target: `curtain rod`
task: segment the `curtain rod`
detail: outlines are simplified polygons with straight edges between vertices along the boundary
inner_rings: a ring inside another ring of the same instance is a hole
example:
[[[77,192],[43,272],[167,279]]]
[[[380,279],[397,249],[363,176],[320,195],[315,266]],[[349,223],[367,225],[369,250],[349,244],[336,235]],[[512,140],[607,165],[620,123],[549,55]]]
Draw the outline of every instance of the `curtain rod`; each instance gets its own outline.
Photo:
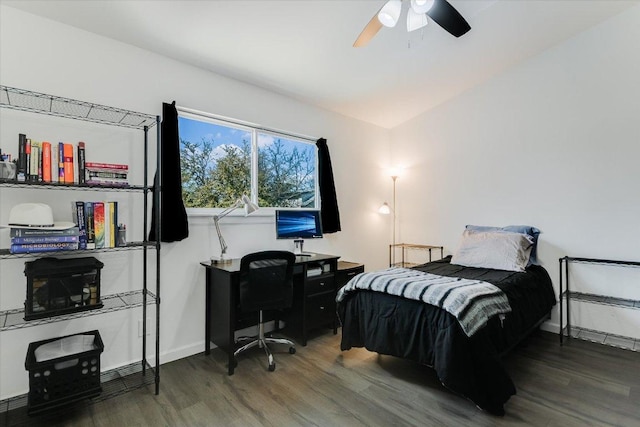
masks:
[[[274,133],[285,136],[316,143],[319,138],[298,134],[296,134],[279,130],[265,127],[255,123],[238,120],[193,109],[176,105],[176,109],[180,112],[188,113],[189,114],[202,116],[216,120],[236,125],[254,128],[259,131]]]

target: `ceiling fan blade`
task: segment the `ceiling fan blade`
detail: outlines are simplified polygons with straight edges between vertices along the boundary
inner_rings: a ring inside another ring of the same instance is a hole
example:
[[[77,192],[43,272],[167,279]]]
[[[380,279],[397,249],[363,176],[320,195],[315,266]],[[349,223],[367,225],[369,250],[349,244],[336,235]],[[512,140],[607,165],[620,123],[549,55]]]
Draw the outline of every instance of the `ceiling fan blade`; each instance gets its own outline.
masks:
[[[460,37],[469,31],[471,28],[467,21],[460,14],[447,0],[436,0],[429,11],[427,11],[427,15],[444,29],[456,37]]]
[[[354,43],[352,47],[362,47],[366,45],[376,34],[382,27],[382,25],[378,18],[378,13],[376,13],[362,31]]]

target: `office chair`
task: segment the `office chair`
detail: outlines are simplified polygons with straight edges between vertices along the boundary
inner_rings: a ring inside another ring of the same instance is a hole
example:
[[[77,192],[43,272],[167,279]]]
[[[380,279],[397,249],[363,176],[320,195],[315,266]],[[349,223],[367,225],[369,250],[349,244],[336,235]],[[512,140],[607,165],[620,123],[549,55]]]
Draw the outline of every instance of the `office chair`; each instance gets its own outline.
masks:
[[[257,346],[264,349],[268,359],[268,371],[275,371],[275,362],[272,354],[267,344],[269,343],[289,345],[289,354],[295,354],[295,345],[291,340],[269,337],[265,337],[263,310],[278,310],[291,307],[293,296],[293,268],[295,261],[295,254],[285,251],[264,251],[246,255],[241,259],[239,291],[239,307],[241,312],[252,312],[259,311],[258,337],[252,338],[250,342],[238,348],[234,353],[234,357],[245,350]]]

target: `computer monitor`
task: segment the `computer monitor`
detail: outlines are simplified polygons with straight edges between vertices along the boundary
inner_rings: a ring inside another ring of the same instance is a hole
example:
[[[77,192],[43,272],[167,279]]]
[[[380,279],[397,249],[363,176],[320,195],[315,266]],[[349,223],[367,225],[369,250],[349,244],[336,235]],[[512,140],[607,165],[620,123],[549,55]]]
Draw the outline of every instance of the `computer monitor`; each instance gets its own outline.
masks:
[[[317,210],[294,209],[290,210],[275,210],[275,219],[276,235],[277,239],[298,239],[321,238],[323,234],[321,225],[320,212]]]

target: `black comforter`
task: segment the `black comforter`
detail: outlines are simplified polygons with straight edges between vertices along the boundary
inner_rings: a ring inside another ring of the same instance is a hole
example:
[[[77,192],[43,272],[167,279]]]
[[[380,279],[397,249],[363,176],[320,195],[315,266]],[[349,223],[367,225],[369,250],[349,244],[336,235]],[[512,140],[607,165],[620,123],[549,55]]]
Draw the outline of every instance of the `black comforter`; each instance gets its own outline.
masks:
[[[370,351],[410,359],[433,367],[444,386],[470,399],[481,408],[495,414],[504,414],[503,404],[516,392],[514,384],[502,365],[500,356],[517,343],[549,314],[556,300],[550,277],[544,268],[534,265],[527,268],[526,272],[515,272],[467,267],[451,264],[447,258],[420,266],[416,269],[434,274],[480,280],[494,284],[506,293],[512,310],[503,321],[496,317],[492,318],[486,326],[470,337],[466,336],[455,317],[442,309],[417,301],[366,290],[351,293],[337,306],[342,325],[341,350],[347,350],[353,347],[364,347]]]

